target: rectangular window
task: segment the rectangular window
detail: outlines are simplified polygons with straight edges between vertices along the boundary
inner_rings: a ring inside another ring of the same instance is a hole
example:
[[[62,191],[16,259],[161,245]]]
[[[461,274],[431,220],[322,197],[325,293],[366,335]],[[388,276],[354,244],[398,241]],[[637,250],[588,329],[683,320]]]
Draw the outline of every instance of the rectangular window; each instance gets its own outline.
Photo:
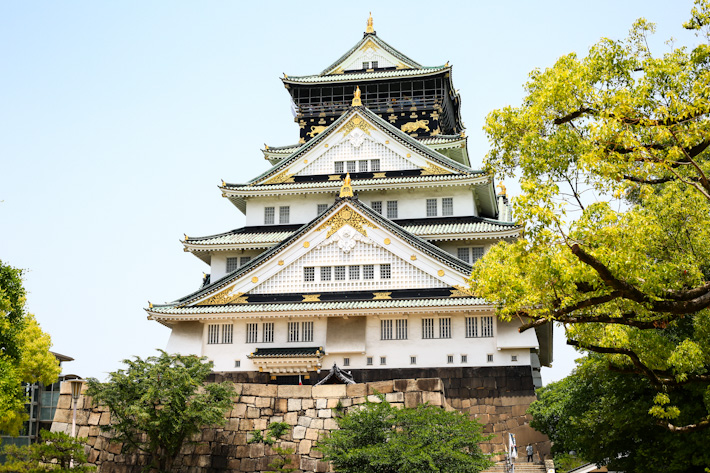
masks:
[[[345,266],[335,266],[334,269],[334,279],[337,281],[341,281],[345,280],[345,276],[346,272],[345,270]]]
[[[369,67],[369,62],[362,62],[362,69],[368,69]]]
[[[215,344],[219,343],[219,325],[215,324],[211,324],[209,325],[208,326],[208,332],[207,343],[210,344]]]
[[[428,217],[432,217],[437,216],[437,199],[426,199],[426,216]]]
[[[366,364],[369,366],[373,365],[373,357],[369,356],[366,359]]]
[[[364,265],[363,268],[363,279],[368,280],[373,280],[374,278],[374,265]]]
[[[410,364],[412,365],[416,365],[417,361],[417,357],[415,356],[410,356]]]
[[[320,270],[320,280],[323,281],[330,281],[332,276],[332,268],[330,267],[321,267]]]
[[[251,256],[244,256],[239,258],[239,265],[240,267],[245,265],[251,260]]]
[[[478,321],[478,317],[466,317],[465,322],[466,326],[465,333],[466,338],[474,338],[479,337]]]
[[[356,171],[356,161],[347,161],[347,172],[350,173],[355,173]]]
[[[274,224],[275,222],[275,207],[265,207],[264,210],[264,224],[269,225]]]
[[[304,281],[307,282],[313,282],[315,279],[315,268],[313,267],[304,267]]]
[[[471,248],[472,254],[472,261],[470,262],[474,263],[478,260],[483,257],[484,251],[484,247],[473,247]]]
[[[398,202],[396,201],[387,201],[387,218],[391,219],[395,219],[398,218]]]
[[[380,160],[378,159],[372,159],[374,160],[370,160],[370,168],[371,172],[379,172],[380,170]]]
[[[241,365],[241,364],[240,360],[235,360],[234,365],[235,368],[239,368]]]
[[[467,355],[461,355],[461,363],[467,363]]]
[[[229,273],[235,270],[239,267],[239,258],[237,257],[228,257],[226,260],[226,272]]]
[[[225,344],[232,344],[233,342],[233,324],[223,324],[222,327],[222,343]]]
[[[449,364],[453,364],[454,360],[454,356],[452,355],[447,355],[447,363]]]
[[[349,279],[352,280],[359,280],[360,278],[360,266],[356,265],[354,265],[349,267]]]
[[[350,366],[350,359],[349,357],[345,357],[344,359],[343,357],[343,366],[346,366],[344,367]]]
[[[392,324],[393,320],[381,320],[381,340],[392,340],[393,338]]]
[[[382,214],[382,211],[383,205],[382,201],[372,201],[371,204],[371,208],[376,212],[380,214]]]
[[[317,204],[317,214],[319,215],[326,211],[328,208],[328,204]]]
[[[453,198],[442,198],[442,215],[445,216],[452,216],[453,214]]]
[[[511,355],[511,362],[515,362],[519,361],[517,359],[517,355]]]
[[[279,209],[279,223],[282,224],[287,224],[289,223],[290,211],[290,207],[288,206],[280,206]]]
[[[258,343],[258,323],[246,323],[246,343]]]
[[[487,316],[485,317],[481,317],[481,337],[493,337],[493,316]]]
[[[371,66],[372,69],[374,69],[378,68],[378,61],[372,61]]]
[[[384,264],[380,265],[380,279],[391,279],[391,265],[389,264]]]
[[[366,160],[362,160],[358,162],[359,168],[359,172],[367,172],[368,170],[368,161]]]
[[[262,339],[263,343],[273,343],[274,339],[274,322],[262,323],[263,330],[262,333]]]
[[[334,169],[335,173],[340,174],[342,174],[344,171],[344,162],[342,161],[335,161],[334,164]]]
[[[451,318],[439,318],[439,338],[451,338]]]
[[[457,248],[457,257],[461,260],[467,262],[465,263],[469,263],[471,262],[470,257],[470,248],[466,247],[461,247],[463,248]]]
[[[382,356],[384,357],[380,357],[380,365],[386,365],[386,357]]]
[[[314,322],[310,321],[311,322],[303,322],[302,325],[302,341],[305,342],[312,342],[313,340]]]
[[[288,322],[288,342],[298,342],[299,340],[299,322]]]
[[[487,357],[487,362],[493,362],[493,354],[488,354]]]
[[[396,319],[395,322],[395,331],[396,339],[401,340],[406,340],[408,337],[407,323],[407,319]]]
[[[426,318],[422,320],[422,339],[434,339],[434,318]]]

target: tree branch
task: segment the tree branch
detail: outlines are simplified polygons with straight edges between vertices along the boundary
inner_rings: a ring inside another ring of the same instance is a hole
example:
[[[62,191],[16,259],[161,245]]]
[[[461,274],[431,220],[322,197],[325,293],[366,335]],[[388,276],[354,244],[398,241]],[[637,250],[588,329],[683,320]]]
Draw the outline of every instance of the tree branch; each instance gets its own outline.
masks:
[[[683,426],[676,426],[670,423],[662,423],[660,424],[669,430],[669,431],[674,432],[682,433],[693,432],[703,430],[710,428],[710,419],[706,417],[706,418],[699,422],[695,424],[690,424]]]

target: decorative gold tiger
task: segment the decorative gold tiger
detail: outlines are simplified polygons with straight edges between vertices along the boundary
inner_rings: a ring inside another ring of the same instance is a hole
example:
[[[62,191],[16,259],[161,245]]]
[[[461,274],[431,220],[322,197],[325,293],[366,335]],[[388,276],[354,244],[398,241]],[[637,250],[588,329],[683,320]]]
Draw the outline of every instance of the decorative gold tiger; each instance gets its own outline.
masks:
[[[414,132],[421,128],[427,132],[431,131],[427,125],[429,122],[429,120],[416,120],[418,121],[410,122],[406,123],[401,126],[401,131],[408,133]]]
[[[328,127],[326,126],[311,126],[311,131],[306,133],[306,134],[312,138],[321,133]]]

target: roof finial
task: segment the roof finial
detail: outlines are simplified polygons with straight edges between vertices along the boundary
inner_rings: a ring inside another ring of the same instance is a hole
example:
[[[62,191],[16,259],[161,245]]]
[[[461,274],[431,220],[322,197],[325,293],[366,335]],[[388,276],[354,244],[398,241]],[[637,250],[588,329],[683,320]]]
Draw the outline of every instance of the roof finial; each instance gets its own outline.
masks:
[[[356,90],[355,90],[353,99],[352,100],[352,106],[362,106],[361,97],[361,92],[359,88],[359,86],[357,86]]]
[[[373,34],[375,33],[373,25],[373,19],[370,11],[369,17],[367,21],[367,25],[365,33],[368,34]]]
[[[347,173],[340,191],[340,196],[341,198],[346,197],[353,197],[353,191],[351,185],[351,179],[349,175],[349,173]]]
[[[500,195],[505,196],[507,196],[506,189],[502,182],[499,182],[497,186],[498,187],[502,190],[501,191]]]

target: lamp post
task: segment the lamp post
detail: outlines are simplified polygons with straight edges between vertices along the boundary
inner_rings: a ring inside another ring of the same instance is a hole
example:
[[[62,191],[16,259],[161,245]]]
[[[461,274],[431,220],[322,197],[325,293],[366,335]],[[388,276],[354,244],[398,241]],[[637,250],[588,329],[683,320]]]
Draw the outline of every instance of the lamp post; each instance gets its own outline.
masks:
[[[71,389],[72,403],[73,412],[72,425],[72,429],[71,434],[72,438],[76,438],[76,412],[77,408],[78,400],[81,394],[81,390],[84,380],[82,379],[75,379],[69,381]],[[73,466],[73,457],[70,461],[70,468],[74,467]]]

